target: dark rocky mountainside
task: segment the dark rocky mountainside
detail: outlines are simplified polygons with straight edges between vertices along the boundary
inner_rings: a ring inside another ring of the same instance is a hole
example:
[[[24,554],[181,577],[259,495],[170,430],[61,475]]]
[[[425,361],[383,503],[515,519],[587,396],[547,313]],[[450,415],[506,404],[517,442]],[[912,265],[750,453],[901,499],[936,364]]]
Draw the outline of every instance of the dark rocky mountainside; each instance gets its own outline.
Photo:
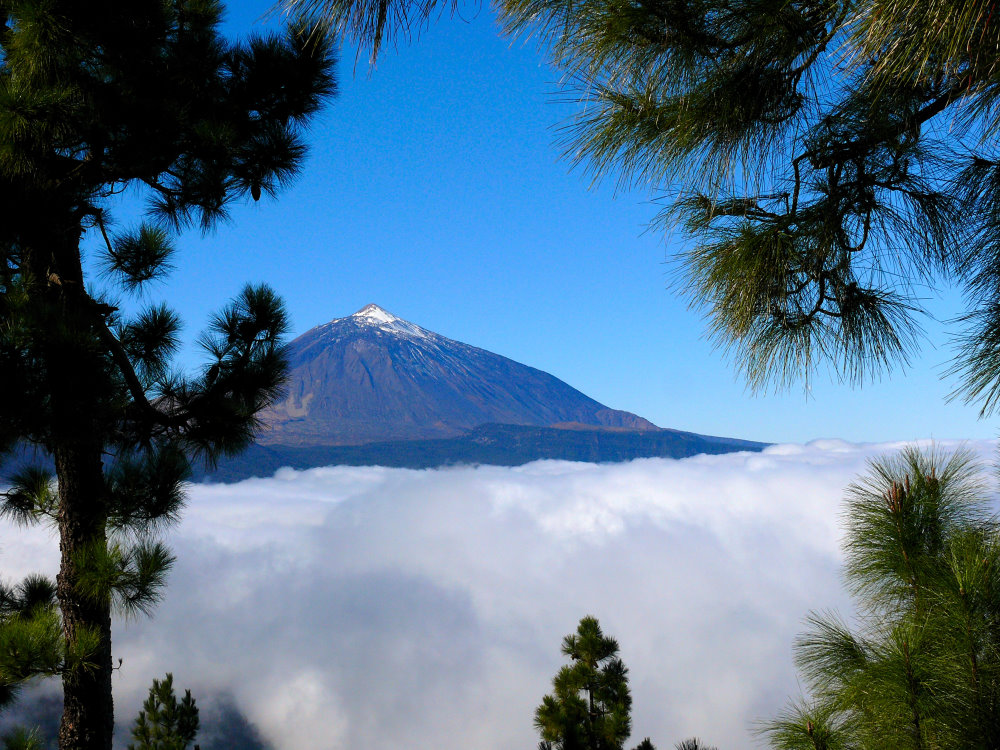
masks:
[[[286,399],[263,415],[267,428],[259,437],[259,444],[303,447],[360,444],[374,442],[458,437],[476,426],[489,423],[542,426],[567,423],[642,431],[659,428],[637,415],[608,408],[551,375],[496,354],[441,336],[390,314],[376,305],[369,305],[356,313],[310,330],[289,344],[290,372]]]
[[[196,478],[224,482],[237,481],[252,477],[268,477],[281,467],[304,469],[333,465],[366,466],[374,465],[402,468],[419,469],[466,464],[516,466],[542,459],[550,459],[599,463],[611,463],[643,458],[684,458],[700,454],[717,454],[741,451],[758,451],[765,447],[764,443],[706,436],[668,429],[636,431],[609,428],[565,429],[517,425],[488,424],[480,426],[459,437],[438,439],[380,442],[354,446],[327,446],[299,447],[255,445],[240,456],[224,459],[210,472],[203,472]]]

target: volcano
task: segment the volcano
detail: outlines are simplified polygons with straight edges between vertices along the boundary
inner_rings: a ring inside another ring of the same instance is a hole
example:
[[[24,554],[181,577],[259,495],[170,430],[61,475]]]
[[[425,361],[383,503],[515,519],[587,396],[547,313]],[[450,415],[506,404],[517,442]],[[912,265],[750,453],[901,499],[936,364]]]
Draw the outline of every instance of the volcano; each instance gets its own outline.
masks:
[[[519,465],[543,459],[595,462],[616,462],[649,457],[681,458],[700,454],[762,449],[766,444],[660,428],[634,413],[609,408],[548,373],[485,350],[443,336],[393,315],[377,305],[368,305],[352,315],[318,326],[293,341],[288,348],[290,371],[283,399],[261,415],[264,425],[256,444],[238,456],[224,458],[203,478],[210,481],[235,481],[254,476],[269,476],[282,467],[301,469],[333,465],[376,465],[416,469],[465,464]]]
[[[266,428],[258,437],[259,444],[305,447],[361,444],[384,441],[454,438],[486,423],[543,427],[562,426],[604,428],[634,431],[657,431],[656,425],[632,413],[609,408],[549,374],[494,353],[442,336],[396,316],[371,303],[349,317],[339,318],[306,332],[288,345],[290,370],[284,399],[262,415]]]

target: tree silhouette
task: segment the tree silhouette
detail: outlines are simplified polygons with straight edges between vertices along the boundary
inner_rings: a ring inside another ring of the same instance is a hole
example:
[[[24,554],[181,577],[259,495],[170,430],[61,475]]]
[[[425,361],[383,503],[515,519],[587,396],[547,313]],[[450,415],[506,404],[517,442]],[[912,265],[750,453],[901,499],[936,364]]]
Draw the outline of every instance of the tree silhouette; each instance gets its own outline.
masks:
[[[170,368],[181,322],[165,304],[150,304],[133,318],[120,313],[111,293],[148,294],[150,283],[164,278],[173,263],[171,234],[189,225],[212,228],[234,200],[272,194],[296,172],[305,152],[300,128],[334,90],[330,47],[322,34],[303,34],[298,27],[241,43],[226,41],[218,31],[223,6],[213,0],[138,0],[125,5],[109,1],[21,0],[0,3],[0,286],[0,367],[5,391],[0,403],[0,453],[24,443],[42,447],[54,460],[56,484],[41,466],[20,471],[2,495],[2,512],[22,523],[51,522],[58,531],[61,554],[56,590],[62,634],[64,710],[58,741],[62,750],[110,750],[113,726],[111,612],[149,612],[173,558],[154,533],[179,515],[190,459],[235,452],[252,441],[258,411],[275,399],[285,370],[280,338],[287,326],[281,302],[267,286],[248,287],[214,319],[201,341],[207,361],[201,373],[187,377]],[[150,222],[117,230],[108,205],[123,190],[143,191],[149,200]],[[82,260],[82,243],[95,244],[105,276],[89,278]],[[24,678],[21,672],[5,672],[0,677],[6,684]],[[37,673],[50,673],[55,662],[46,660]]]

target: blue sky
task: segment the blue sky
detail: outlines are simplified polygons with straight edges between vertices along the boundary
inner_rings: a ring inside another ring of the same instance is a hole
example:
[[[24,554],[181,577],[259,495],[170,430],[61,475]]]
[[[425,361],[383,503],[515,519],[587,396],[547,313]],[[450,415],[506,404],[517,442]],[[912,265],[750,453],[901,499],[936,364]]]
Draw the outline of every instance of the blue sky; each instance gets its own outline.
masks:
[[[927,320],[928,342],[910,370],[857,390],[820,375],[810,390],[751,397],[726,359],[705,340],[702,316],[669,288],[672,258],[681,240],[645,229],[657,210],[655,190],[616,190],[613,177],[594,187],[588,175],[560,158],[557,127],[574,111],[558,94],[558,73],[549,67],[533,43],[501,38],[489,8],[472,6],[459,17],[435,21],[414,43],[384,50],[374,71],[345,46],[338,74],[341,93],[310,129],[311,157],[296,182],[275,200],[234,207],[231,221],[204,238],[196,230],[181,237],[174,275],[150,297],[166,297],[185,319],[187,339],[192,342],[209,315],[249,281],[271,283],[287,301],[295,335],[373,302],[429,329],[550,372],[606,405],[635,412],[663,426],[705,433],[782,442],[834,436],[857,441],[996,437],[996,420],[978,420],[976,408],[944,401],[955,382],[940,379],[948,359],[945,325]],[[268,1],[229,3],[226,32],[240,34],[265,28],[258,19],[271,7]],[[950,293],[932,300],[936,317],[946,319],[960,310],[957,294]],[[194,362],[190,346],[184,360]]]

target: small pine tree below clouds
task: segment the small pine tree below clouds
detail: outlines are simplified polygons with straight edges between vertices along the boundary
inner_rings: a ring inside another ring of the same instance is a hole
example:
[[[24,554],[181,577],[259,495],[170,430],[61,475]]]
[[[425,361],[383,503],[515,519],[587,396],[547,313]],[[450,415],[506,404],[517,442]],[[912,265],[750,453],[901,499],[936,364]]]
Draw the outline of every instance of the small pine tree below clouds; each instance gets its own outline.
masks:
[[[535,725],[542,737],[538,750],[622,750],[631,732],[631,697],[628,685],[628,669],[618,657],[619,646],[614,638],[605,636],[596,618],[587,616],[580,620],[576,633],[564,637],[561,653],[571,658],[571,663],[562,667],[553,680],[554,693],[544,697],[535,714]],[[647,737],[635,750],[656,750]]]
[[[133,743],[129,744],[128,750],[186,750],[193,741],[199,729],[199,712],[190,690],[186,690],[183,698],[178,702],[173,686],[173,676],[168,672],[163,680],[154,679],[148,697],[136,719],[132,732]]]

